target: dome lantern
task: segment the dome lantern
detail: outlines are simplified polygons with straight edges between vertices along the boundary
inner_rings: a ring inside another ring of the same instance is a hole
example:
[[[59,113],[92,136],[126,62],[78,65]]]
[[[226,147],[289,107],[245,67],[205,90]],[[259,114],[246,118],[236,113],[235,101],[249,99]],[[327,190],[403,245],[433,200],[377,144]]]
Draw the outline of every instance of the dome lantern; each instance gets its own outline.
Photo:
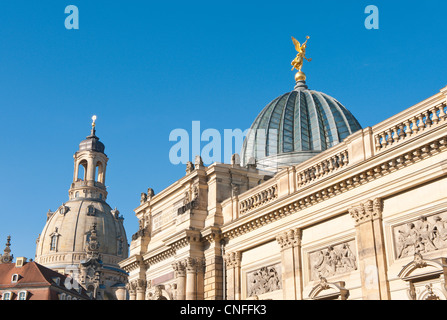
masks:
[[[303,59],[310,60],[305,57],[306,41],[302,46],[293,38],[298,54],[292,64],[298,71],[295,77],[296,83],[293,91],[284,94],[275,99],[264,108],[254,121],[244,141],[241,153],[242,164],[247,165],[255,163],[260,169],[275,172],[284,167],[299,164],[329,148],[333,147],[342,141],[348,136],[362,128],[355,117],[338,101],[325,93],[309,89],[306,83],[306,76],[301,70]]]

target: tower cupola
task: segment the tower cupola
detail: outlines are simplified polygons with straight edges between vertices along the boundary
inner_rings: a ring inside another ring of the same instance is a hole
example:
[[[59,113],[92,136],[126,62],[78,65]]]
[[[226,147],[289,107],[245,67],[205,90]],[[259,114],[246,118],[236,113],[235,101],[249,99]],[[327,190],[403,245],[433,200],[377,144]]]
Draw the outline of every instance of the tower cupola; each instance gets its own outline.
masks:
[[[104,153],[105,147],[104,145],[96,135],[96,116],[92,116],[92,128],[89,136],[79,144],[79,149],[74,155],[74,172],[73,181],[69,193],[70,200],[81,198],[86,198],[104,200],[107,198],[107,193],[105,183],[105,176],[108,159],[106,154]]]

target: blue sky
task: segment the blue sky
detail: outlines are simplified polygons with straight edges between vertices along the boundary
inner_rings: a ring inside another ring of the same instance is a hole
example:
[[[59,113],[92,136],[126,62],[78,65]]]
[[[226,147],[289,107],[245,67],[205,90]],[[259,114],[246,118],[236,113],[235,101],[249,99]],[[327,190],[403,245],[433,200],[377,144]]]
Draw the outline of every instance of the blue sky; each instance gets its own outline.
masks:
[[[447,84],[445,1],[438,0],[418,1],[345,0],[337,1],[188,1],[65,1],[15,1],[3,2],[0,11],[0,163],[2,170],[0,181],[0,253],[8,235],[12,235],[12,249],[15,256],[34,258],[36,239],[44,226],[48,209],[54,210],[68,200],[68,191],[73,175],[73,156],[79,144],[89,133],[92,114],[98,115],[97,134],[105,144],[109,162],[106,180],[109,190],[108,203],[123,213],[128,238],[139,228],[133,209],[138,206],[140,193],[152,187],[157,193],[184,175],[185,166],[170,164],[169,151],[174,143],[169,141],[169,133],[176,128],[191,130],[192,121],[200,121],[202,129],[247,129],[263,107],[276,97],[293,89],[294,83],[290,63],[296,54],[290,36],[302,41],[310,35],[307,53],[314,60],[304,66],[310,88],[327,93],[340,101],[355,115],[363,127],[371,126],[435,94]],[[376,5],[380,11],[379,30],[367,30],[364,26],[366,5]],[[65,30],[65,8],[68,4],[79,7],[79,30]]]

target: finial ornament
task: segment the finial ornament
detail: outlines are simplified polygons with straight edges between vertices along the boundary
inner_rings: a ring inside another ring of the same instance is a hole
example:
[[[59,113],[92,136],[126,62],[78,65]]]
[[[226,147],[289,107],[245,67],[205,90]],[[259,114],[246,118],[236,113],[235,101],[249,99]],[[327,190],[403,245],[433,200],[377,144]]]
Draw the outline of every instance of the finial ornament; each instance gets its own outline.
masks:
[[[11,249],[10,248],[11,244],[10,239],[11,241],[11,236],[8,236],[6,246],[4,250],[4,254],[2,256],[0,253],[0,264],[5,263],[11,263],[13,259],[13,255],[9,254],[11,253]]]
[[[95,128],[96,124],[97,117],[98,116],[94,115],[92,117],[92,123],[91,136],[95,136],[96,130]]]
[[[295,76],[295,80],[298,82],[299,81],[303,81],[307,80],[305,75],[301,70],[303,65],[304,59],[310,62],[312,59],[306,57],[307,40],[311,38],[307,35],[306,40],[303,44],[302,44],[293,37],[292,36],[292,40],[295,46],[295,48],[298,53],[296,57],[292,62],[292,70],[296,69],[298,71]]]

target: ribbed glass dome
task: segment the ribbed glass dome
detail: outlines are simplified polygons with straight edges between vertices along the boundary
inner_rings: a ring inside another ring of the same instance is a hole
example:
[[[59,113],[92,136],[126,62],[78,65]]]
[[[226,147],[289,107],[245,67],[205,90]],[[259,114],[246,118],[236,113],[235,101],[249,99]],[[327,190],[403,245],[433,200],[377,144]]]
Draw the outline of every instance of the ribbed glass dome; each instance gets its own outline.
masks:
[[[288,166],[300,163],[329,148],[339,143],[351,134],[361,129],[359,122],[340,102],[324,93],[308,89],[304,81],[298,81],[294,90],[277,98],[266,106],[254,121],[245,139],[241,153],[241,159],[244,165],[251,163],[255,160],[259,168],[274,171],[284,166]]]

